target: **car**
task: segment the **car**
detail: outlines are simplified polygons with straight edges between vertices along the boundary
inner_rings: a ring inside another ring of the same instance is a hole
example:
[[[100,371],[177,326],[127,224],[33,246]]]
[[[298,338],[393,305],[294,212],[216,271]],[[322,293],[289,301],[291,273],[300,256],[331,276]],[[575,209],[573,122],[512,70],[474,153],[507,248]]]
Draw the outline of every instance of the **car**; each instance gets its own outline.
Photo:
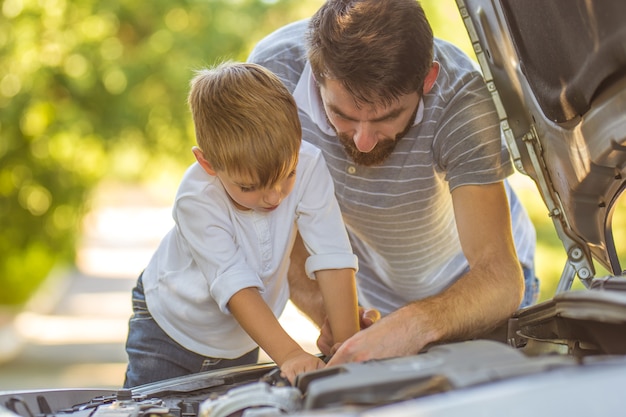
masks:
[[[499,114],[502,131],[517,169],[532,179],[539,190],[568,258],[553,298],[517,311],[502,327],[480,339],[433,345],[418,355],[347,364],[302,374],[293,386],[282,379],[274,363],[236,367],[157,382],[126,390],[63,390],[12,392],[0,395],[0,416],[135,417],[162,416],[187,417],[258,416],[485,416],[622,415],[626,409],[626,397],[618,393],[626,383],[626,281],[612,232],[612,219],[626,185],[626,30],[626,2],[615,0],[592,2],[585,0],[456,0],[487,84]],[[572,290],[575,279],[583,283],[583,290]],[[610,273],[598,275],[596,265]]]

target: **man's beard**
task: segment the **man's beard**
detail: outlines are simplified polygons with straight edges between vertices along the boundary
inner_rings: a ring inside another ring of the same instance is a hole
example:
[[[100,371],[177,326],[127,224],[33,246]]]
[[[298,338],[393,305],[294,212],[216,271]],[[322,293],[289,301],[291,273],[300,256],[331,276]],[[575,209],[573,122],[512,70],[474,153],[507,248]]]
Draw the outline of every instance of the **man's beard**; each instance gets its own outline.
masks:
[[[368,166],[380,165],[392,154],[397,144],[408,132],[414,122],[417,111],[417,106],[404,129],[393,138],[387,138],[380,140],[372,150],[368,152],[362,152],[358,150],[354,142],[353,137],[341,132],[335,130],[340,141],[343,146],[346,153],[357,165]],[[331,126],[333,125],[329,122]]]
[[[352,136],[346,134],[341,132],[337,132],[337,135],[346,153],[357,165],[368,166],[380,165],[383,162],[389,157],[396,147],[399,138],[393,139],[386,139],[379,141],[371,151],[367,152],[362,152],[357,149]]]

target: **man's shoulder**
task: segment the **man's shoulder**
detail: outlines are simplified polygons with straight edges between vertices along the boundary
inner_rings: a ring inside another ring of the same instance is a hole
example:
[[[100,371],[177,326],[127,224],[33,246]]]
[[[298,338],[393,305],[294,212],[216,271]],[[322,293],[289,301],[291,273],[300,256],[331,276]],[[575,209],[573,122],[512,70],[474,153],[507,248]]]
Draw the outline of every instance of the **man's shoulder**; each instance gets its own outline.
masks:
[[[265,37],[257,43],[248,58],[248,62],[253,62],[262,65],[278,75],[292,93],[296,85],[304,68],[306,61],[306,32],[308,24],[308,18],[291,23],[276,30]]]
[[[435,39],[434,48],[434,60],[439,63],[440,68],[436,83],[429,96],[438,103],[436,107],[445,107],[454,100],[461,96],[465,96],[467,91],[479,92],[483,95],[488,96],[488,92],[485,85],[481,70],[477,63],[456,45],[440,39]]]
[[[449,74],[449,78],[452,80],[458,79],[460,77],[471,77],[482,76],[480,68],[476,62],[457,46],[451,43],[441,39],[435,39],[434,46],[434,60],[440,64],[440,67],[444,74]]]
[[[479,70],[478,64],[465,52],[461,48],[454,44],[445,40],[438,38],[434,38],[434,60],[441,61],[460,66],[469,70]]]
[[[299,44],[303,44],[309,20],[308,18],[290,23],[275,30],[266,36],[257,43],[255,50],[261,48],[270,48],[277,43],[283,42],[281,43],[289,42]]]

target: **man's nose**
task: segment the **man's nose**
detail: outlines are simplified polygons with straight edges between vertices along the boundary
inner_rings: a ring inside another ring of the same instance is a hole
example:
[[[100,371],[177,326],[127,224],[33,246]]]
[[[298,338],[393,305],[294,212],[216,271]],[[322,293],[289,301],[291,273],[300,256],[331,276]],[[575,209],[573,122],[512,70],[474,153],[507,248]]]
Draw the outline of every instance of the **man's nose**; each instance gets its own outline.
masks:
[[[377,142],[375,134],[370,124],[366,123],[359,123],[359,124],[354,134],[353,139],[355,145],[360,152],[366,153],[371,151],[376,146]]]

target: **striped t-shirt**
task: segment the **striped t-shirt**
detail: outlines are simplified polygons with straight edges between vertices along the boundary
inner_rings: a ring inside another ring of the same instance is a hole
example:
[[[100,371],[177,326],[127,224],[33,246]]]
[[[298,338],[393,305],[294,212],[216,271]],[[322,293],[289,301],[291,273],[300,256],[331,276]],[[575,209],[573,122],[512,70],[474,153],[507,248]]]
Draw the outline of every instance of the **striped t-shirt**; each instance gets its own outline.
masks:
[[[470,184],[487,184],[501,181],[513,172],[508,151],[501,137],[498,117],[481,75],[472,61],[456,47],[441,40],[435,39],[434,59],[440,64],[439,76],[432,90],[422,98],[414,125],[383,164],[369,167],[357,165],[348,157],[327,121],[307,63],[304,36],[308,21],[303,20],[284,27],[269,35],[256,46],[248,60],[268,68],[277,74],[296,98],[303,130],[303,139],[321,148],[335,183],[336,193],[354,250],[359,259],[358,286],[360,304],[377,308],[384,315],[410,302],[439,293],[468,270],[468,263],[462,252],[457,232],[450,191],[457,187]],[[520,261],[532,269],[536,238],[534,228],[523,207],[507,184],[516,247]]]

